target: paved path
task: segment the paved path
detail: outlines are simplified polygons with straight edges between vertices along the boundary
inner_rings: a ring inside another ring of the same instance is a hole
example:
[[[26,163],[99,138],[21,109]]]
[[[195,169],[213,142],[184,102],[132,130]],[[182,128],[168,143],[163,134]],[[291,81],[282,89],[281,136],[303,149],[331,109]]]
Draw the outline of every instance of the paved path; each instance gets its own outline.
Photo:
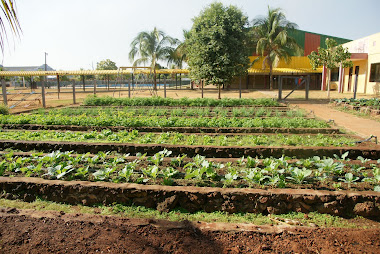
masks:
[[[338,127],[342,127],[351,132],[356,132],[360,137],[367,138],[373,135],[377,136],[380,141],[380,123],[374,120],[362,118],[356,116],[352,114],[347,113],[336,110],[326,104],[320,104],[292,103],[292,105],[297,105],[302,108],[308,111],[313,110],[316,116],[322,119],[326,120],[333,119]]]

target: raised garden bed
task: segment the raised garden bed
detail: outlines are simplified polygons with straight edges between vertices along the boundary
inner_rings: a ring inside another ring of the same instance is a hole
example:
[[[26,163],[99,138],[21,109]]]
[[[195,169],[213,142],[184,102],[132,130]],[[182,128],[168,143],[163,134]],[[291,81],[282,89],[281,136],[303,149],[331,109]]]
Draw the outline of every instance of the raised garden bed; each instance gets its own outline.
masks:
[[[207,212],[222,211],[233,213],[240,212],[263,213],[275,214],[293,211],[300,212],[309,212],[313,211],[342,216],[358,215],[369,218],[380,219],[380,193],[376,192],[317,191],[305,189],[293,190],[265,190],[216,188],[161,186],[149,186],[134,184],[124,184],[81,182],[70,182],[32,178],[6,177],[0,177],[0,188],[3,192],[2,197],[9,198],[20,198],[31,202],[38,196],[46,200],[76,204],[92,205],[101,203],[106,204],[119,203],[140,205],[157,209],[164,212],[180,207],[191,212],[202,210]]]

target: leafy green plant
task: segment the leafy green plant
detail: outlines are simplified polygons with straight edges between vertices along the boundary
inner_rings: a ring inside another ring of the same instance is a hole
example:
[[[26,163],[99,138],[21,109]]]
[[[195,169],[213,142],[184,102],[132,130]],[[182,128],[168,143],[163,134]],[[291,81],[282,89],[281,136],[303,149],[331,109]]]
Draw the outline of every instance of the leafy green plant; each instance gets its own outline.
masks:
[[[306,182],[306,178],[310,176],[313,172],[314,171],[305,168],[299,169],[301,168],[295,167],[290,170],[291,174],[292,175],[286,178],[291,180],[297,184],[302,184],[302,183]]]
[[[257,168],[249,168],[248,170],[244,171],[245,174],[243,178],[251,187],[253,185],[251,184],[256,184],[263,185],[265,180],[269,178],[269,177],[264,174],[264,170],[263,172],[260,168],[255,167]]]
[[[351,187],[351,184],[359,180],[359,177],[354,176],[352,173],[346,173],[344,178],[339,178],[339,182],[340,181],[347,183],[349,188]]]

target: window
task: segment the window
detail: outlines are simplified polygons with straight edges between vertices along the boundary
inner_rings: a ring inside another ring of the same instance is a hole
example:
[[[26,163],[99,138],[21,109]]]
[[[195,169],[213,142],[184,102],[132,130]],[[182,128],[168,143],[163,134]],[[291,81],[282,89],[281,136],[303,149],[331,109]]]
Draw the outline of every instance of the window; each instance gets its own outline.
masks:
[[[338,81],[339,79],[339,68],[335,68],[331,70],[331,74],[330,81]]]
[[[369,81],[372,82],[380,82],[380,63],[374,63],[376,64],[371,64],[370,77]]]

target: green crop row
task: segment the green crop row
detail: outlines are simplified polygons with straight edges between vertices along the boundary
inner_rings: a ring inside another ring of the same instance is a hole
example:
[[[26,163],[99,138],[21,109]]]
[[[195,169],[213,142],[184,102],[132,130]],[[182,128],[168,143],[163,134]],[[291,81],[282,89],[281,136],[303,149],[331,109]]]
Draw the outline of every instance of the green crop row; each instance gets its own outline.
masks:
[[[197,145],[232,146],[322,146],[353,146],[355,141],[351,138],[337,135],[333,136],[320,134],[314,135],[285,135],[281,134],[271,135],[236,135],[232,136],[218,135],[217,136],[204,134],[200,135],[186,135],[176,132],[167,132],[159,134],[155,133],[140,133],[136,130],[130,131],[122,131],[114,132],[110,130],[104,130],[100,132],[82,132],[60,131],[50,131],[43,130],[39,131],[0,131],[0,139],[7,140],[51,141],[91,142],[104,142],[127,143],[144,144]]]
[[[258,108],[248,107],[236,107],[231,109],[219,107],[212,108],[208,107],[204,108],[174,108],[170,109],[166,108],[148,108],[134,107],[112,108],[104,108],[100,107],[88,108],[76,107],[78,108],[44,109],[40,109],[33,112],[34,114],[47,115],[63,115],[76,116],[81,115],[92,116],[96,116],[103,114],[111,115],[116,114],[132,117],[133,116],[167,116],[180,117],[184,116],[191,117],[207,116],[208,117],[212,116],[227,117],[269,117],[274,116],[279,117],[283,116],[288,117],[303,117],[307,114],[301,110],[287,110],[289,111],[274,110],[270,108],[262,107]]]
[[[259,159],[250,157],[238,159],[235,163],[229,162],[225,164],[210,161],[199,155],[187,160],[185,155],[172,158],[169,163],[163,164],[165,158],[170,158],[171,152],[166,149],[150,157],[138,153],[134,159],[128,159],[129,154],[116,156],[111,158],[102,152],[92,156],[88,154],[79,154],[71,156],[72,152],[63,152],[56,151],[46,155],[36,153],[29,156],[15,156],[13,152],[0,155],[0,176],[15,176],[20,175],[25,176],[46,177],[50,179],[104,181],[146,183],[171,185],[194,184],[203,186],[236,187],[261,187],[265,186],[283,188],[294,185],[321,184],[337,189],[342,188],[341,183],[345,183],[349,189],[359,183],[365,184],[379,192],[380,176],[379,160],[368,168],[366,159],[358,157],[361,163],[350,164],[346,158],[348,153],[336,158],[321,158],[316,156],[311,158],[291,162],[289,157]]]
[[[344,103],[355,106],[370,106],[376,108],[380,108],[380,99],[378,98],[365,99],[363,98],[361,99],[346,98],[342,99],[335,99],[334,102],[339,103]]]
[[[276,100],[272,99],[261,98],[257,99],[237,99],[225,98],[221,99],[201,98],[192,99],[186,98],[177,99],[157,97],[139,98],[115,98],[107,96],[103,97],[99,97],[91,95],[84,100],[83,104],[89,106],[103,106],[107,105],[122,106],[213,106],[211,107],[220,106],[224,107],[239,106],[247,105],[270,106],[278,106],[279,104]]]
[[[287,128],[326,128],[330,127],[328,123],[314,119],[308,119],[296,117],[294,118],[283,118],[275,117],[262,119],[260,118],[231,118],[221,117],[205,118],[167,117],[166,118],[154,116],[148,117],[129,117],[121,112],[111,115],[100,112],[100,115],[91,117],[84,115],[75,116],[57,115],[33,115],[29,114],[11,115],[0,115],[0,124],[30,124],[53,125],[68,125],[91,126],[103,126],[146,127],[241,127],[250,128],[254,127]]]

